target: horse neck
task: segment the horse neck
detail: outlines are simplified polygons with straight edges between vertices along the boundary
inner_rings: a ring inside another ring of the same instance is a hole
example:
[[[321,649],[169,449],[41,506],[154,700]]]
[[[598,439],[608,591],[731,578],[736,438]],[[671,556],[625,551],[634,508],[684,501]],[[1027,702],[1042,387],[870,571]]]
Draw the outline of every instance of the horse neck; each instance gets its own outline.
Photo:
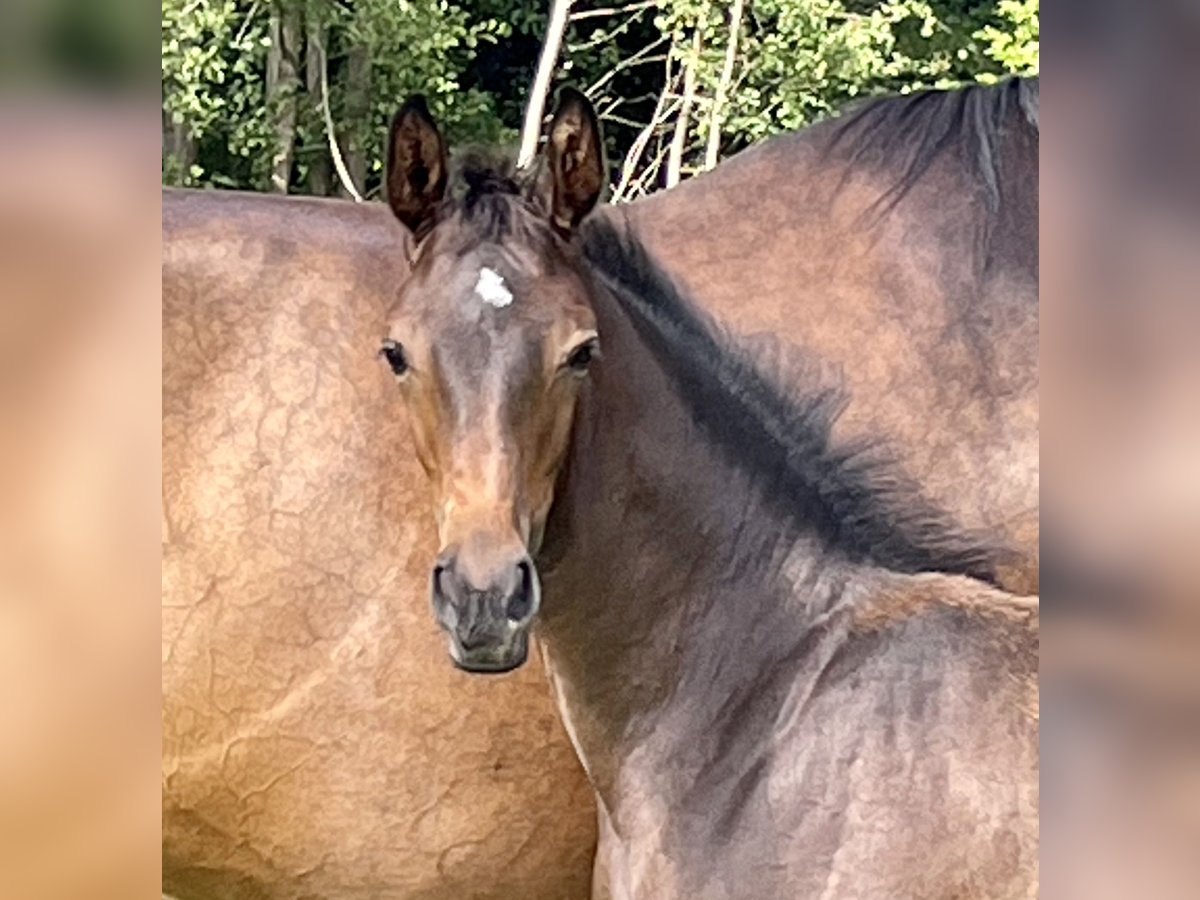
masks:
[[[757,480],[729,464],[693,424],[685,402],[616,303],[612,298],[596,300],[604,357],[581,396],[571,453],[549,525],[543,560],[545,599],[539,631],[546,661],[576,747],[603,801],[615,791],[622,762],[653,733],[661,743],[664,719],[687,726],[674,729],[669,740],[681,746],[713,738],[722,704],[754,683],[774,660],[792,653],[821,612],[835,605],[852,573],[840,556],[796,521],[782,521]]]

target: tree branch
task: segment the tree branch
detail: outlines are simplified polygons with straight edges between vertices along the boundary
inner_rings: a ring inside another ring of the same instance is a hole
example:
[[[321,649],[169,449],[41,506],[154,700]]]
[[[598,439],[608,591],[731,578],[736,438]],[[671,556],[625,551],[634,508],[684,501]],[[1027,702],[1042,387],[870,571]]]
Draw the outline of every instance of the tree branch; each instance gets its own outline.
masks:
[[[572,13],[569,18],[574,21],[603,16],[608,16],[639,11],[659,5],[660,0],[642,0],[642,2],[631,3],[624,6],[590,10]]]
[[[329,105],[327,78],[327,60],[323,44],[318,44],[318,52],[320,59],[321,104],[330,153],[336,172],[343,187],[355,202],[362,202],[363,198],[357,189],[343,159],[336,137],[336,132]]]
[[[611,43],[616,37],[627,32],[636,21],[638,17],[635,15],[630,17],[610,31],[599,30],[594,37],[584,43],[570,46],[568,52],[575,53],[605,44]]]
[[[571,0],[553,0],[550,18],[540,54],[535,78],[524,120],[518,157],[518,168],[525,168],[532,162],[537,149],[547,96],[565,32]]]
[[[274,143],[272,148],[270,182],[273,190],[280,193],[288,193],[294,156],[297,130],[297,109],[300,86],[299,71],[299,49],[302,38],[301,12],[298,6],[284,6],[272,12],[269,24],[269,41],[265,87],[265,100],[269,113]]]
[[[661,61],[664,57],[645,59],[646,55],[669,39],[669,35],[663,35],[634,54],[621,60],[583,92],[591,96],[601,87],[623,70],[640,63],[646,63],[654,61]]]
[[[708,3],[701,10],[694,31],[690,56],[685,62],[682,95],[682,104],[676,121],[667,164],[666,187],[673,187],[680,181],[682,169],[682,161],[687,139],[688,126],[695,93],[697,71],[702,45],[702,26],[708,15]]]
[[[717,165],[720,145],[720,131],[722,111],[733,74],[744,6],[743,0],[733,0],[730,16],[730,36],[723,67],[711,108],[709,123],[708,142],[705,160],[705,169],[712,169]]]
[[[675,104],[668,110],[668,101],[671,97],[675,77],[671,71],[671,59],[668,53],[663,89],[658,98],[650,121],[638,135],[627,154],[622,167],[622,174],[620,180],[614,188],[612,196],[612,203],[620,202],[627,194],[633,181],[636,166],[651,138],[660,125],[668,120]]]
[[[259,0],[255,0],[250,7],[245,16],[233,41],[232,46],[236,47],[240,45],[260,6]]]
[[[630,185],[627,191],[627,198],[631,199],[645,192],[650,181],[659,171],[663,162],[669,151],[669,146],[664,146],[659,149],[654,158],[646,167],[639,178]]]

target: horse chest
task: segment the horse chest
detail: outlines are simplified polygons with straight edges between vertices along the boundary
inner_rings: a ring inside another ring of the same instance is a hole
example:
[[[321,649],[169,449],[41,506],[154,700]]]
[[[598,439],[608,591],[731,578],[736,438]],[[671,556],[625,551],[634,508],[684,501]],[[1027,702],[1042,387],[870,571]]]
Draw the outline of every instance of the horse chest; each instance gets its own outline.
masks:
[[[666,831],[665,811],[654,810],[655,803],[637,804],[636,824],[618,832],[607,815],[601,812],[596,865],[597,875],[594,887],[594,900],[646,900],[653,898],[682,896],[677,860],[669,853],[663,837]]]

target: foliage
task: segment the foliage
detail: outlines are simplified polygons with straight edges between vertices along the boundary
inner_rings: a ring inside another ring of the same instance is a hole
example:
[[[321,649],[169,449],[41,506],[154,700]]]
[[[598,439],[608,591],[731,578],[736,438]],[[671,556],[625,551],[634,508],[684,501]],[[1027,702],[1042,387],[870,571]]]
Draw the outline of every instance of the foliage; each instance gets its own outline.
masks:
[[[349,14],[340,10],[333,20],[344,46],[366,47],[370,61],[370,104],[366,118],[354,124],[359,133],[359,144],[366,148],[372,174],[377,179],[382,170],[386,131],[392,115],[408,95],[425,93],[432,111],[451,139],[494,143],[506,134],[495,113],[493,99],[479,88],[462,86],[462,76],[480,44],[496,42],[509,34],[512,27],[496,18],[473,19],[462,6],[444,2],[397,2],[393,0],[359,0]]]
[[[925,0],[882,0],[878,3],[849,0],[754,0],[742,25],[735,76],[728,90],[730,100],[719,123],[723,156],[777,132],[797,129],[832,113],[859,96],[958,85],[977,79],[990,80],[1008,72],[1026,71],[1018,62],[1027,55],[1037,59],[1036,32],[1037,0],[1008,0],[999,5]],[[690,61],[695,65],[698,94],[691,171],[702,165],[694,149],[706,141],[713,123],[706,111],[716,93],[725,47],[729,39],[728,3],[699,0],[681,0],[663,5],[657,24],[670,32],[682,66]],[[1015,17],[1003,18],[1008,6],[1031,7],[1034,18],[1033,46],[1030,51],[1028,29]],[[699,31],[702,51],[692,60],[690,39]]]
[[[309,22],[318,17],[327,29],[324,49],[328,68],[329,102],[334,119],[342,125],[337,139],[360,148],[368,161],[368,178],[378,182],[388,121],[405,96],[423,92],[452,137],[490,142],[508,136],[496,115],[492,97],[477,87],[463,88],[460,79],[480,46],[508,36],[512,26],[496,17],[479,18],[450,2],[406,2],[402,0],[358,0],[351,6],[322,0],[304,5]],[[199,150],[199,162],[183,173],[164,159],[164,178],[176,183],[266,189],[271,148],[271,104],[265,94],[266,68],[271,45],[267,25],[271,9],[296,0],[162,0],[162,71],[164,112],[171,122],[182,125]],[[315,99],[306,93],[300,97],[300,160],[328,141]],[[366,53],[368,80],[364,85],[351,77],[350,54]],[[365,94],[366,103],[357,109],[357,95]],[[305,172],[294,173],[298,183]]]
[[[256,156],[262,157],[267,139],[263,105],[263,79],[261,74],[267,44],[264,22],[256,6],[241,9],[235,0],[162,0],[162,74],[164,119],[183,128],[187,137],[209,151],[202,156],[212,171],[203,164],[194,162],[186,171],[167,170],[169,161],[164,162],[164,172],[180,183],[211,183],[234,187],[253,180],[248,177]]]
[[[730,30],[730,0],[576,0],[555,81],[587,88],[601,113],[615,176],[626,178],[627,197],[657,187],[673,134],[684,137],[683,175],[704,167],[704,146],[715,127],[722,157],[772,134],[802,127],[862,95],[998,79],[1009,73],[1037,74],[1039,0],[747,0],[731,80],[719,86]],[[269,22],[290,4],[298,4],[306,22],[308,47],[322,34],[334,138],[368,194],[379,189],[387,124],[396,107],[411,93],[423,92],[454,143],[515,141],[550,5],[519,0],[162,0],[162,75],[165,146],[162,178],[169,183],[267,189],[276,139],[271,117],[280,104],[295,103],[297,120],[290,190],[306,190],[309,167],[329,162],[329,135],[307,71],[322,56],[300,52],[301,88],[294,92],[267,89],[266,73],[274,53]],[[690,68],[693,88],[688,117],[681,124],[682,88]],[[721,87],[729,101],[713,117],[713,99]]]
[[[987,25],[975,34],[976,39],[986,42],[986,54],[999,63],[1005,70],[1022,75],[1037,75],[1039,71],[1039,0],[1000,0],[996,13],[1000,22]]]

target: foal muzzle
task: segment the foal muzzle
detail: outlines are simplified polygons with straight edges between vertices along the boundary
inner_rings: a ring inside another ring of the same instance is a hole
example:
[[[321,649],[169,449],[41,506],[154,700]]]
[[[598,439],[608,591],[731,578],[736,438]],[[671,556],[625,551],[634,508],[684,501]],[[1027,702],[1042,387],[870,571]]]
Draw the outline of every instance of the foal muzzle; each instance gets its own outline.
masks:
[[[448,636],[450,657],[457,667],[471,673],[501,673],[511,671],[524,663],[528,656],[529,628],[540,606],[540,584],[532,561],[524,554],[512,564],[494,567],[485,578],[469,578],[456,555],[448,554],[442,557],[431,576],[431,599],[435,617]]]

